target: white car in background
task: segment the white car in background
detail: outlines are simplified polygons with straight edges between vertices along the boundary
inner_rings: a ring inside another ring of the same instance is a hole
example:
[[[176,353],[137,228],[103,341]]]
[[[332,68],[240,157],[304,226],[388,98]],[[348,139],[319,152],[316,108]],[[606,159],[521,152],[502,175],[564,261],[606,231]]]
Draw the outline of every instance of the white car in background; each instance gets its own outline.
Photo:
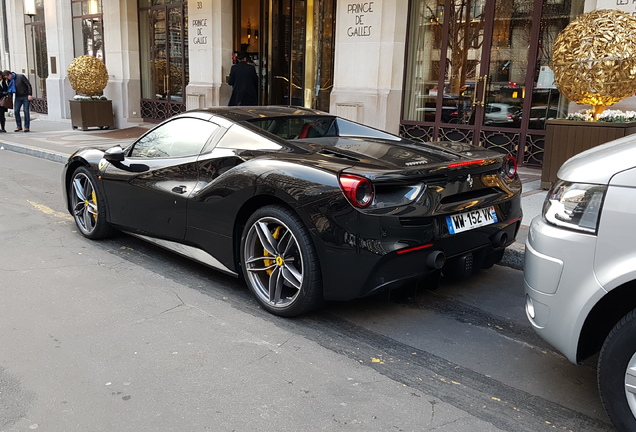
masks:
[[[558,173],[558,178],[547,195],[541,215],[532,220],[526,244],[524,276],[527,317],[539,334],[574,363],[579,363],[600,351],[598,366],[598,381],[601,398],[609,416],[618,431],[636,431],[636,135],[632,135],[578,154],[563,164]]]
[[[518,122],[520,110],[520,108],[506,104],[500,103],[488,103],[485,107],[485,117],[484,124],[489,125],[499,125],[506,126],[509,124],[513,126],[512,124]]]

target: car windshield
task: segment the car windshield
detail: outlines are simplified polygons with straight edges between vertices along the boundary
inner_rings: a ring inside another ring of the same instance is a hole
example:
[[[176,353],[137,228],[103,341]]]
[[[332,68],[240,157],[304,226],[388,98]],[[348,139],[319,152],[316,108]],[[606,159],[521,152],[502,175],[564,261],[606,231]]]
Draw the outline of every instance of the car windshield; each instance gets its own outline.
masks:
[[[398,141],[402,141],[400,137],[334,116],[294,116],[290,117],[280,117],[249,120],[251,124],[270,133],[274,134],[286,140],[326,137],[353,137],[376,138]]]

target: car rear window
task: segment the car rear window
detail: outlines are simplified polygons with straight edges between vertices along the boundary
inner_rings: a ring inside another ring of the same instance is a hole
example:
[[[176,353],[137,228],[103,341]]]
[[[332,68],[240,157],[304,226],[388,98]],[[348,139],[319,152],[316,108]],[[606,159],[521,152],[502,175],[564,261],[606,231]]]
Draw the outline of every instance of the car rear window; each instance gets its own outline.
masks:
[[[290,117],[283,117],[256,119],[249,121],[252,125],[286,140],[331,137],[353,137],[376,138],[401,141],[400,137],[334,116],[294,116]]]

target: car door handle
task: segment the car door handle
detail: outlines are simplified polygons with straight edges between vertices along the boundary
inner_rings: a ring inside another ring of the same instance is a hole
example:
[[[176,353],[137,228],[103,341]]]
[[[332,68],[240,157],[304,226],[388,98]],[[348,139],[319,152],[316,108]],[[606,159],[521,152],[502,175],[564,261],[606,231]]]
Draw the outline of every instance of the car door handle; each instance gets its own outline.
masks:
[[[181,186],[177,186],[172,189],[172,192],[179,193],[177,194],[182,194],[186,192],[187,191],[187,187],[182,185]]]

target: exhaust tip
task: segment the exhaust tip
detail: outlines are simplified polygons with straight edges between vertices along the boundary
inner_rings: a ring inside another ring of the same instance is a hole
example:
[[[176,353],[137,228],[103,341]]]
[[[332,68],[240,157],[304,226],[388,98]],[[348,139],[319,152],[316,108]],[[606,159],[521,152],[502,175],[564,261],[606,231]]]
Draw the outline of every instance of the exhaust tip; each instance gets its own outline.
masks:
[[[505,231],[500,231],[492,238],[491,243],[494,248],[499,248],[503,247],[507,244],[508,240],[508,235]]]
[[[444,266],[446,260],[445,255],[442,251],[432,251],[428,256],[426,260],[426,264],[431,268],[438,270]]]

